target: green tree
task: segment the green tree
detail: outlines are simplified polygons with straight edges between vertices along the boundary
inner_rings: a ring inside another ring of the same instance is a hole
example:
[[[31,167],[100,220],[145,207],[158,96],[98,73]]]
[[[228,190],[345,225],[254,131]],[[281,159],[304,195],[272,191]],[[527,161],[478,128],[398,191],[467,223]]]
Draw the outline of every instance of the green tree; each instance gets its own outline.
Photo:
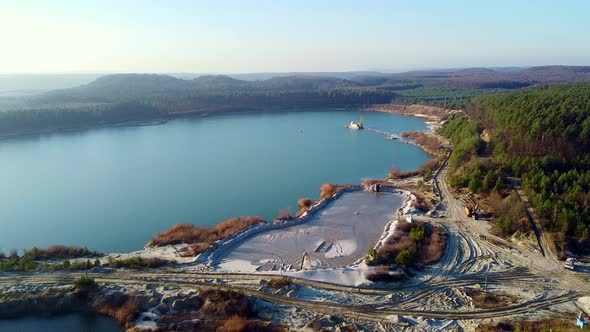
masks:
[[[396,256],[395,261],[396,263],[405,267],[406,267],[410,266],[413,260],[412,254],[407,250],[403,250]]]
[[[423,227],[424,226],[413,226],[410,231],[410,237],[413,241],[417,243],[422,242],[425,236],[425,231]]]

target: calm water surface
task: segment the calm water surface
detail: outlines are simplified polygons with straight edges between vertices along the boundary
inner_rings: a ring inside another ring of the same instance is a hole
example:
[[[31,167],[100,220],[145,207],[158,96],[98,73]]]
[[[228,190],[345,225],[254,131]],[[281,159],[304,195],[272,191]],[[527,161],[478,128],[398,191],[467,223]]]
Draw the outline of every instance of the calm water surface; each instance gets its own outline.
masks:
[[[37,332],[41,331],[48,332],[65,332],[69,331],[76,332],[122,332],[124,329],[113,320],[109,318],[95,314],[83,313],[76,313],[63,316],[59,316],[47,318],[29,317],[11,320],[0,320],[0,331],[7,332],[11,331],[18,332]]]
[[[233,114],[177,119],[160,126],[107,128],[71,133],[61,133],[0,141],[0,250],[20,249],[53,244],[80,245],[104,252],[122,252],[140,249],[156,233],[176,223],[185,222],[201,225],[212,225],[231,216],[258,215],[271,219],[281,209],[289,207],[295,212],[297,199],[303,197],[318,198],[321,183],[357,183],[368,177],[383,177],[394,163],[402,170],[414,169],[427,159],[428,155],[415,146],[387,140],[383,136],[367,131],[355,131],[344,128],[346,123],[363,115],[366,126],[394,133],[410,130],[422,130],[427,127],[421,119],[381,113],[326,111],[319,112],[257,113]]]

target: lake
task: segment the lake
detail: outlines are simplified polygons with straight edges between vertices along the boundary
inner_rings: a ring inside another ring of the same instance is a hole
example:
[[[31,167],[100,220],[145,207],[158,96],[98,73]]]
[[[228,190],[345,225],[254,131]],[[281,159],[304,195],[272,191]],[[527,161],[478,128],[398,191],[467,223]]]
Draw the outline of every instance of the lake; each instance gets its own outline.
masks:
[[[367,177],[383,177],[393,164],[401,170],[415,169],[430,156],[415,146],[385,139],[381,135],[365,130],[356,131],[345,128],[345,124],[363,115],[365,126],[395,133],[412,130],[423,130],[427,127],[422,119],[375,112],[318,110],[291,112],[240,113],[176,119],[157,126],[101,128],[83,131],[32,136],[0,141],[0,226],[0,250],[21,249],[54,244],[79,245],[103,252],[125,252],[140,249],[155,234],[179,222],[200,225],[212,225],[230,217],[245,215],[259,215],[270,220],[282,209],[289,207],[293,213],[297,211],[297,199],[304,197],[318,198],[321,183],[358,183]]]

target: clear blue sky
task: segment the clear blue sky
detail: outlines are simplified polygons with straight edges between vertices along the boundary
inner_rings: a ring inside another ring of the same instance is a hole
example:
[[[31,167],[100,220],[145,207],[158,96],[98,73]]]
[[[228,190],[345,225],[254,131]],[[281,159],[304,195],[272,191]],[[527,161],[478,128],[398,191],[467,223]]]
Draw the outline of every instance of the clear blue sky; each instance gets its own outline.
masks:
[[[590,1],[523,0],[357,1],[304,0],[292,1],[218,0],[214,1],[166,0],[56,0],[50,1],[0,0],[0,72],[227,72],[384,70],[395,71],[420,68],[449,67],[542,65],[549,64],[590,65]]]

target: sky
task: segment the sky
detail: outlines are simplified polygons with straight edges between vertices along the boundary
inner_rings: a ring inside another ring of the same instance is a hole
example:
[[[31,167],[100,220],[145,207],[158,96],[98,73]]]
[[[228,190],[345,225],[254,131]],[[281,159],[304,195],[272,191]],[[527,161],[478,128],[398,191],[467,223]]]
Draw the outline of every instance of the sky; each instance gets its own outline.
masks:
[[[124,72],[211,73],[290,72],[371,70],[388,71],[434,68],[525,66],[556,64],[571,65],[590,65],[590,0],[557,1],[553,0],[416,0],[400,1],[295,0],[291,1],[223,0],[208,1],[190,0],[38,0],[0,0],[0,73],[101,73]]]

